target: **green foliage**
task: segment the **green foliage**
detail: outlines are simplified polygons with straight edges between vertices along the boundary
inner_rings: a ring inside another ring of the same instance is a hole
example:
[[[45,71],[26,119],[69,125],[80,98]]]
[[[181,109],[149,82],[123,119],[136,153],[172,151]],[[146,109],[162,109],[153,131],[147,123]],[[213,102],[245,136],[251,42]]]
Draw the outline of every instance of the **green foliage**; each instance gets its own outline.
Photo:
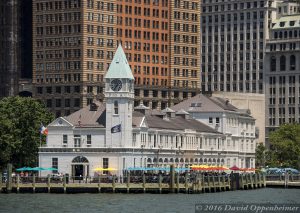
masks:
[[[274,166],[278,166],[298,168],[300,159],[300,125],[298,124],[285,124],[281,126],[280,127],[280,128],[270,134],[271,152],[272,152],[270,161],[273,165]]]
[[[38,158],[38,150],[40,139],[40,135],[39,130],[42,122],[45,125],[49,124],[54,118],[53,114],[47,111],[45,107],[39,102],[31,98],[13,97],[8,97],[0,100],[0,170],[7,166],[5,165],[10,162],[16,168],[24,166],[35,166]],[[45,136],[41,139],[45,142]]]
[[[264,145],[260,143],[257,147],[256,150],[256,167],[263,167],[265,166],[266,156],[266,149]]]

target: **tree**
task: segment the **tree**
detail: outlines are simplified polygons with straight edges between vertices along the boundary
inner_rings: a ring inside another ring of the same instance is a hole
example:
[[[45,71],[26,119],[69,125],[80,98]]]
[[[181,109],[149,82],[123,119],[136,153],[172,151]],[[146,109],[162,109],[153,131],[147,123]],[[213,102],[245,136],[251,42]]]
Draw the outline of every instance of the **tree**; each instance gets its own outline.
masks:
[[[266,148],[261,142],[256,148],[256,167],[263,167],[265,166],[266,156]]]
[[[14,167],[31,166],[35,166],[38,158],[38,148],[40,140],[40,134],[39,130],[42,122],[45,125],[51,122],[54,118],[53,114],[47,111],[47,109],[39,102],[31,98],[13,97],[8,97],[0,100],[0,170],[6,167],[7,163],[12,163]],[[45,141],[45,137],[41,139]]]
[[[299,164],[300,154],[300,125],[298,124],[285,124],[281,126],[280,127],[280,128],[270,134],[270,139],[272,155],[276,162],[272,162],[278,166],[288,167],[292,167],[297,168]]]

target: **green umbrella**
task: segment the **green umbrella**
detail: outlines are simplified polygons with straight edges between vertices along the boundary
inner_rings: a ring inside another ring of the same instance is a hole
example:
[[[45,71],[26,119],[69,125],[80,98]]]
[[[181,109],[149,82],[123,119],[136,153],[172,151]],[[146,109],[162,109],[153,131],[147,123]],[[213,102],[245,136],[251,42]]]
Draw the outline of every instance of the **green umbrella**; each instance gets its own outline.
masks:
[[[38,171],[47,170],[45,168],[39,167],[35,167],[30,170],[32,171]]]
[[[46,168],[43,170],[53,171],[57,171],[59,169],[55,168]]]
[[[24,167],[16,169],[16,171],[30,171],[33,169],[30,167]]]

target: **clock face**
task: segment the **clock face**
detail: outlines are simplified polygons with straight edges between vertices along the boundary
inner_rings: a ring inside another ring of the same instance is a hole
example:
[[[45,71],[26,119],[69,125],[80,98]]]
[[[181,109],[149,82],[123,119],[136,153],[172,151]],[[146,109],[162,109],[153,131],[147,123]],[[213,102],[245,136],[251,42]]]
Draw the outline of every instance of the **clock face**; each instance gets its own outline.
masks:
[[[122,87],[122,81],[118,79],[114,79],[111,83],[110,86],[113,91],[120,91]]]

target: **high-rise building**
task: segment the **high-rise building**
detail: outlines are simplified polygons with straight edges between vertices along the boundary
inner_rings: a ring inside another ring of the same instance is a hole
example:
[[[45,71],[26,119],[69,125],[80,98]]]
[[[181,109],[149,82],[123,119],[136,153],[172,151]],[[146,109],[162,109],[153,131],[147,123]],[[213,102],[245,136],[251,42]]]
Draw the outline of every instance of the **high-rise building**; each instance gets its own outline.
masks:
[[[175,104],[184,99],[196,95],[200,90],[200,38],[199,34],[200,28],[200,0],[189,1],[175,0],[104,0],[100,1],[94,0],[83,1],[79,0],[57,1],[45,0],[33,0],[33,71],[34,97],[44,100],[48,108],[55,112],[56,116],[67,115],[90,103],[95,99],[103,100],[103,77],[108,69],[117,46],[121,42],[126,54],[135,78],[135,107],[143,101],[143,104],[152,108],[163,108]]]
[[[18,95],[19,91],[19,79],[24,78],[32,78],[32,38],[31,40],[32,30],[31,26],[32,20],[31,11],[32,0],[4,0],[0,2],[0,97],[13,96]]]
[[[273,25],[270,38],[267,43],[265,63],[266,104],[266,131],[267,133],[276,129],[282,124],[300,122],[300,65],[300,14],[296,14],[294,15],[282,16],[273,23]]]
[[[202,91],[248,92],[253,93],[264,93],[263,80],[263,64],[266,40],[269,36],[269,29],[271,26],[271,21],[276,14],[276,10],[277,0],[251,0],[247,1],[241,0],[202,0],[201,22],[202,42],[202,65],[201,72],[202,86]]]

